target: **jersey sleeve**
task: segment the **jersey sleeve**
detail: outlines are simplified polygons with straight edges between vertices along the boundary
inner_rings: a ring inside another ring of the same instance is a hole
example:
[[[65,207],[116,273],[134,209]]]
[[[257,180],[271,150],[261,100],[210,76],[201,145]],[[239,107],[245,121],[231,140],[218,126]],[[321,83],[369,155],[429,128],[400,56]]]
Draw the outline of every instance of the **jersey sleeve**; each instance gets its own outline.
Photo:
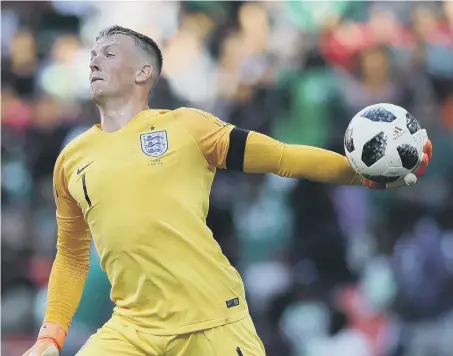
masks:
[[[245,141],[246,137],[245,132],[240,133],[238,129],[233,126],[206,112],[200,110],[188,108],[182,108],[176,111],[178,120],[195,141],[207,161],[210,165],[218,168],[241,169],[243,164],[243,153],[245,146]],[[240,153],[242,147],[242,156]],[[241,138],[237,137],[242,136],[242,143]]]
[[[360,184],[360,180],[350,166],[346,157],[331,151],[309,146],[285,144],[263,134],[238,128],[223,121],[208,113],[199,110],[185,108],[179,110],[178,115],[182,124],[195,140],[209,164],[216,167],[242,171],[248,173],[272,173],[283,177],[307,179],[318,182],[349,185]]]
[[[64,166],[64,157],[61,153],[55,165],[53,181],[54,185],[54,194],[56,205],[57,235],[57,254],[52,269],[49,282],[47,308],[44,322],[55,322],[59,324],[67,331],[80,301],[89,268],[89,259],[91,239],[89,229],[85,221],[81,210],[77,203],[70,194],[67,185],[67,179]]]
[[[265,135],[255,132],[249,132],[244,155],[244,172],[249,173],[273,173],[282,177],[306,179],[318,182],[345,185],[356,185],[361,184],[361,181],[351,167],[346,157],[332,151],[310,146],[285,144]]]

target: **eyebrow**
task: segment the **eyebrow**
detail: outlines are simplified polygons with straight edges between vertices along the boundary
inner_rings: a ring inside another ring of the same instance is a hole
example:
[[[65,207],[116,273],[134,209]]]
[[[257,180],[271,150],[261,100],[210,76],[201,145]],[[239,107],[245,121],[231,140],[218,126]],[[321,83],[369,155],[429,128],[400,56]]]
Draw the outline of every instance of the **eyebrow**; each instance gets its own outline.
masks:
[[[108,44],[103,47],[101,47],[101,51],[106,51],[111,47],[117,45],[114,43],[110,43],[112,44]],[[91,54],[91,58],[96,55],[97,52],[93,49],[92,49],[90,53]]]

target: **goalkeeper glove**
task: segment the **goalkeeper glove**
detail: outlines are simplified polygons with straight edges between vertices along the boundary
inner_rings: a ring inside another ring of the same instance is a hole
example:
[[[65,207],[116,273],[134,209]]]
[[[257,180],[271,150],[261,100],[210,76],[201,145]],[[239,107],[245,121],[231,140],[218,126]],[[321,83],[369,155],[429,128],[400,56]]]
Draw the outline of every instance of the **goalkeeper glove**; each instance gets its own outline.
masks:
[[[362,178],[362,184],[368,188],[379,189],[389,189],[396,188],[407,185],[412,185],[417,182],[417,178],[424,174],[427,167],[432,156],[432,144],[427,135],[425,130],[421,130],[420,135],[420,139],[424,142],[423,149],[423,153],[421,158],[420,156],[419,164],[412,174],[412,172],[394,182],[389,183],[385,184],[381,184],[368,179]]]
[[[59,356],[61,350],[63,346],[66,335],[65,331],[58,323],[47,322],[42,325],[37,340],[33,347],[23,354],[22,356]]]

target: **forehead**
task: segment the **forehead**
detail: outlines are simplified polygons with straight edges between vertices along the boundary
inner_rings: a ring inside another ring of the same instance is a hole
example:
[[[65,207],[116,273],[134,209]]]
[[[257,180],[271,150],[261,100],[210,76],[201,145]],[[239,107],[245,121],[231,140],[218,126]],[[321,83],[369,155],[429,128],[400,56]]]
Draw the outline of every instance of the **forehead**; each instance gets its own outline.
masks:
[[[129,37],[121,34],[113,34],[103,37],[99,38],[95,43],[92,49],[92,50],[97,51],[101,50],[106,47],[113,46],[115,46],[126,49],[126,50],[130,50],[134,44],[133,40]]]

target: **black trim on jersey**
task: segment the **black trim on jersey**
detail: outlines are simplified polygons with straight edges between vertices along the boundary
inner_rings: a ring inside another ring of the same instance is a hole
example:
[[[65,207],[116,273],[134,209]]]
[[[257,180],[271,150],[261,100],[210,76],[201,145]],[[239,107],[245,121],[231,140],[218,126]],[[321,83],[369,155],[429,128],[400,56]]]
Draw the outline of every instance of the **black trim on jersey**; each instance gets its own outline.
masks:
[[[89,207],[91,208],[92,204],[90,199],[88,193],[86,185],[86,176],[85,173],[82,177],[82,182],[83,188],[85,199],[87,202]]]
[[[230,134],[230,140],[229,147],[226,158],[226,168],[232,170],[243,171],[246,143],[249,132],[250,131],[234,127]]]
[[[244,356],[240,348],[241,347],[237,347],[236,351],[238,355],[239,356]]]

